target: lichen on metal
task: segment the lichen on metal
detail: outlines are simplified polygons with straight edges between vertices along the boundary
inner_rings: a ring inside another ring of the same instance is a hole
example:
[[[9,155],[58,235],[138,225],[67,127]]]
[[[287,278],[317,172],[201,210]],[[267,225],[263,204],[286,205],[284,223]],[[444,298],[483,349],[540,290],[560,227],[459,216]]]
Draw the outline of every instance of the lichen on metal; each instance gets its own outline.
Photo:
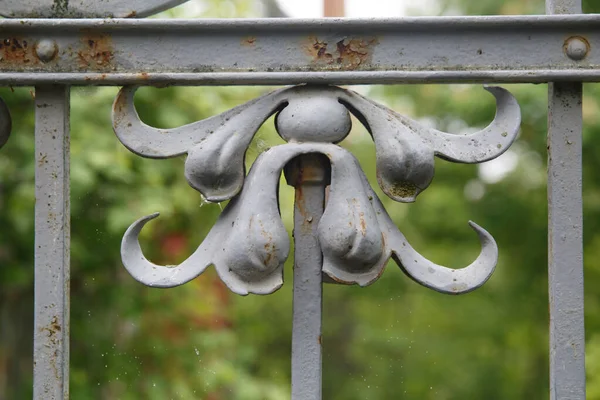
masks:
[[[151,15],[168,9],[188,1],[188,0],[81,0],[74,1],[63,0],[4,0],[0,11],[0,15],[10,18],[139,18]]]
[[[498,250],[492,235],[476,224],[469,222],[481,241],[482,251],[473,263],[462,269],[450,269],[431,262],[414,250],[392,221],[367,180],[356,158],[348,151],[334,144],[343,140],[351,129],[350,112],[363,123],[372,135],[376,148],[378,182],[384,193],[396,201],[411,202],[429,185],[433,177],[435,156],[452,162],[477,163],[492,159],[506,151],[517,135],[520,124],[520,109],[514,97],[500,86],[485,88],[495,97],[497,105],[496,117],[488,127],[469,135],[453,135],[424,126],[352,91],[333,86],[300,85],[274,91],[216,116],[174,129],[157,129],[144,124],[138,116],[133,103],[136,87],[123,87],[115,101],[113,111],[113,127],[120,141],[135,154],[151,158],[166,158],[187,154],[185,174],[189,184],[211,201],[231,200],[199,248],[180,265],[168,267],[156,265],[146,259],[139,245],[138,236],[144,225],[159,214],[144,217],[133,223],[124,235],[121,250],[124,265],[135,279],[149,286],[168,287],[180,285],[198,276],[210,265],[214,265],[220,277],[231,290],[239,294],[269,294],[283,285],[283,267],[290,250],[288,236],[280,217],[277,186],[283,169],[291,160],[301,155],[318,153],[326,156],[331,166],[331,182],[325,210],[318,226],[318,236],[323,256],[323,273],[334,281],[347,284],[369,285],[379,278],[391,256],[408,276],[422,285],[444,293],[456,294],[468,292],[482,285],[491,275],[497,262]],[[273,147],[259,156],[246,176],[244,168],[245,153],[254,135],[267,118],[276,113],[277,133],[289,143]]]
[[[12,124],[10,113],[8,108],[2,99],[0,99],[0,149],[6,143],[10,135]]]

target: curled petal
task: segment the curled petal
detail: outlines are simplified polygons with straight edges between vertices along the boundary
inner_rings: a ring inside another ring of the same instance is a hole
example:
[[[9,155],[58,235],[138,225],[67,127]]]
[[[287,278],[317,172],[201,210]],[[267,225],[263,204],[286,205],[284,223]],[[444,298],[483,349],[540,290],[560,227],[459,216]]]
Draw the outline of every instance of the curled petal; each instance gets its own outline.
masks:
[[[418,194],[428,187],[433,178],[434,170],[434,151],[410,125],[406,124],[404,118],[390,110],[356,93],[347,91],[341,99],[371,133],[376,147],[377,180],[384,193],[396,201],[405,202],[413,202]]]
[[[377,267],[384,253],[384,245],[383,236],[375,213],[361,179],[359,169],[354,159],[343,152],[339,152],[329,153],[332,158],[332,177],[329,195],[326,207],[318,227],[320,243],[324,258],[323,272],[336,281],[344,283],[357,283],[364,286],[374,281],[380,275],[380,271]]]
[[[280,288],[283,282],[283,265],[289,254],[289,239],[278,212],[277,187],[283,166],[294,156],[313,150],[312,145],[286,145],[275,147],[261,154],[252,167],[241,192],[231,200],[199,248],[186,260],[181,265],[165,267],[154,264],[145,258],[138,241],[138,235],[145,224],[159,214],[154,214],[136,221],[127,231],[124,236],[121,249],[122,259],[126,268],[135,279],[149,286],[168,287],[180,285],[199,275],[210,265],[214,265],[223,282],[234,292],[243,295],[250,293],[259,294],[269,294]]]
[[[253,103],[252,109],[237,110],[236,115],[228,115],[225,120],[221,121],[219,127],[212,133],[189,150],[185,166],[185,174],[190,185],[199,191],[210,201],[220,201],[228,199],[238,193],[242,186],[245,174],[244,165],[245,152],[256,132],[267,118],[276,110],[279,104],[267,98],[264,102]]]
[[[339,98],[363,123],[372,134],[376,147],[378,181],[382,189],[388,196],[397,201],[408,202],[414,201],[417,195],[429,185],[433,177],[434,169],[434,155],[450,161],[466,163],[477,163],[492,159],[502,154],[516,138],[520,124],[520,108],[514,97],[504,89],[497,86],[484,88],[495,96],[497,104],[496,116],[491,124],[481,131],[467,135],[454,135],[426,127],[354,92],[340,90]]]
[[[246,287],[252,286],[252,292],[257,294],[270,293],[283,285],[282,267],[289,254],[290,246],[287,232],[280,217],[278,209],[278,182],[287,158],[278,154],[278,147],[262,154],[255,162],[249,174],[240,197],[235,199],[231,202],[240,203],[238,212],[235,219],[232,223],[230,234],[225,238],[218,267],[218,271],[225,282],[242,281]],[[228,267],[225,275],[225,266]]]
[[[10,135],[12,124],[10,113],[8,108],[2,99],[0,99],[0,148],[6,143]]]
[[[203,243],[194,254],[181,264],[176,266],[163,266],[157,265],[147,260],[143,253],[138,240],[139,235],[143,227],[151,220],[158,217],[159,213],[155,213],[148,216],[141,218],[132,224],[127,230],[122,240],[121,249],[121,255],[124,266],[134,279],[148,286],[165,288],[179,286],[193,279],[202,273],[210,263],[210,254],[207,254],[210,248],[211,241],[208,236]]]
[[[140,231],[148,221],[159,216],[155,214],[140,219],[130,226],[123,237],[121,251],[123,263],[132,276],[140,282],[149,286],[162,287],[173,287],[185,283],[201,274],[209,265],[214,264],[222,280],[233,292],[243,295],[250,293],[267,294],[277,290],[282,284],[282,269],[289,252],[289,243],[288,236],[278,213],[276,185],[283,166],[272,170],[261,161],[262,156],[255,162],[243,191],[229,203],[199,248],[184,262],[176,266],[159,266],[147,260],[143,254],[138,239]]]
[[[498,249],[493,237],[484,229],[470,220],[469,224],[478,235],[482,247],[479,256],[469,266],[459,269],[451,269],[436,264],[426,259],[410,246],[404,237],[399,231],[392,236],[390,245],[393,250],[393,258],[407,275],[422,285],[443,293],[452,294],[463,294],[476,289],[484,284],[493,274],[498,258]]]
[[[414,202],[418,194],[427,188],[433,179],[434,171],[434,153],[432,149],[425,145],[419,140],[407,140],[405,135],[396,135],[388,137],[381,135],[374,135],[376,150],[377,179],[382,190],[392,199],[402,202]],[[404,126],[398,126],[399,130],[406,129]]]
[[[510,92],[500,87],[483,87],[496,98],[496,114],[494,120],[485,128],[477,132],[466,135],[455,135],[428,128],[422,132],[423,138],[434,148],[436,155],[450,161],[465,163],[479,163],[493,159],[503,154],[516,139],[521,123],[521,114],[519,104]]]
[[[139,155],[150,158],[169,158],[188,153],[185,170],[186,176],[190,185],[199,191],[210,201],[222,201],[230,198],[239,192],[242,186],[245,173],[244,168],[244,155],[254,135],[267,118],[280,108],[284,101],[280,95],[283,90],[272,92],[213,117],[173,129],[162,129],[151,127],[141,121],[134,105],[134,95],[137,87],[123,87],[115,100],[113,107],[113,128],[120,141],[130,150]]]
[[[489,279],[495,268],[498,257],[497,245],[489,233],[473,222],[469,223],[478,235],[482,246],[481,253],[473,263],[463,269],[450,269],[431,262],[418,253],[408,242],[392,221],[379,199],[374,192],[355,158],[345,150],[339,149],[339,151],[328,150],[327,154],[332,160],[332,192],[321,222],[325,224],[328,211],[339,218],[338,225],[344,225],[344,215],[334,211],[338,208],[345,208],[337,198],[333,202],[335,178],[343,176],[343,182],[353,182],[357,179],[362,182],[362,187],[353,183],[345,192],[355,198],[360,193],[364,193],[369,202],[361,202],[361,209],[369,210],[376,219],[369,219],[367,227],[382,233],[382,247],[377,249],[380,258],[374,262],[375,257],[357,268],[357,261],[329,255],[323,246],[324,260],[324,272],[336,282],[347,283],[358,283],[364,286],[372,283],[379,278],[388,260],[392,256],[396,262],[408,276],[420,284],[440,292],[452,294],[459,294],[471,291],[482,285]],[[356,178],[348,176],[347,170],[356,172]],[[323,247],[320,227],[319,241]],[[349,167],[354,163],[356,168]],[[329,211],[333,207],[333,212]]]
[[[408,242],[404,236],[395,225],[374,192],[370,189],[373,200],[372,204],[379,220],[380,225],[386,239],[386,250],[388,255],[391,253],[395,261],[408,276],[422,285],[442,293],[453,294],[462,294],[472,291],[484,284],[491,276],[495,269],[498,258],[498,248],[492,236],[484,229],[473,222],[468,222],[478,235],[482,247],[480,253],[476,260],[466,267],[461,269],[453,269],[441,266],[428,260],[417,252]],[[368,183],[363,174],[363,182]]]

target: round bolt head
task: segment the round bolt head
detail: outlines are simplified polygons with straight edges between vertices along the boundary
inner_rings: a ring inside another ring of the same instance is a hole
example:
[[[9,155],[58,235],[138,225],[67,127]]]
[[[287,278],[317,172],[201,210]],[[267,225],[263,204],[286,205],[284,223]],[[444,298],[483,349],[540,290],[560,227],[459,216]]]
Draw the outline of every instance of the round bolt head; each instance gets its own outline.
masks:
[[[568,57],[573,60],[578,61],[584,59],[587,55],[589,51],[589,43],[584,38],[578,37],[571,37],[566,41],[565,46],[565,50]]]
[[[45,63],[50,61],[54,59],[58,52],[58,47],[56,43],[52,40],[45,39],[36,43],[35,48],[35,52],[37,56],[41,61]]]

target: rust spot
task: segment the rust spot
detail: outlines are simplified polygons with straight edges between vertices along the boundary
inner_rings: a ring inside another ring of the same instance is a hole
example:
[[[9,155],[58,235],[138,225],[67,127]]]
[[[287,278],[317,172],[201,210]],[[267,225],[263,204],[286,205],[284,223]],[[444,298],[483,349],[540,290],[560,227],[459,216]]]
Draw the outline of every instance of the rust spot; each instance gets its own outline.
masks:
[[[378,43],[378,39],[374,37],[368,38],[346,38],[337,42],[329,47],[329,43],[316,37],[309,37],[309,44],[305,46],[305,51],[312,59],[314,64],[322,66],[327,66],[327,69],[354,70],[363,67],[371,62],[373,51]]]
[[[304,196],[302,188],[302,185],[298,185],[295,189],[295,203],[299,213],[303,216],[306,216],[306,211],[304,207]],[[301,175],[300,178],[301,180]]]
[[[142,72],[139,74],[141,79],[144,80],[148,80],[149,78],[149,74],[146,72]]]
[[[264,247],[265,252],[264,265],[269,266],[272,262],[275,257],[275,246],[273,242],[273,238],[271,233],[267,232],[264,228],[264,226],[261,220],[258,221],[261,230],[261,234],[266,240]],[[252,224],[252,220],[251,218],[250,224]]]
[[[137,16],[137,12],[135,11],[131,11],[130,13],[125,16],[125,18],[135,18]]]
[[[319,335],[317,339],[318,344],[321,345],[322,343],[322,335]]]
[[[364,212],[360,212],[359,215],[360,225],[360,229],[363,236],[366,236],[366,222],[364,218]]]
[[[38,166],[43,166],[43,165],[48,163],[47,158],[47,154],[40,153],[40,157],[38,161]]]
[[[60,333],[62,329],[59,323],[58,322],[58,318],[57,316],[53,316],[50,322],[47,326],[40,328],[40,331],[45,332],[49,335],[48,336],[49,340],[52,345],[56,345],[57,344],[59,339],[57,337],[59,333]]]
[[[9,38],[0,38],[0,65],[4,65],[8,64],[12,66],[28,66],[41,63],[35,52],[34,46],[26,39],[19,37],[11,37]]]
[[[120,120],[124,115],[124,110],[126,110],[127,109],[126,96],[118,96],[115,101],[113,105],[113,112],[118,115],[114,116]]]
[[[269,242],[264,245],[266,256],[264,262],[265,266],[269,266],[271,263],[274,257],[274,253],[275,249],[274,245],[270,242]]]
[[[85,35],[80,39],[81,43],[80,48],[77,52],[78,61],[80,69],[103,70],[109,70],[113,69],[112,62],[114,55],[113,50],[112,39],[110,36],[102,34],[88,34],[90,35]]]
[[[254,46],[256,41],[256,37],[249,36],[249,37],[244,38],[241,43],[242,45],[247,46]]]
[[[308,41],[313,42],[306,47],[306,51],[308,55],[312,57],[316,61],[324,61],[330,65],[333,61],[333,55],[327,51],[327,42],[320,41],[315,37],[311,37]]]

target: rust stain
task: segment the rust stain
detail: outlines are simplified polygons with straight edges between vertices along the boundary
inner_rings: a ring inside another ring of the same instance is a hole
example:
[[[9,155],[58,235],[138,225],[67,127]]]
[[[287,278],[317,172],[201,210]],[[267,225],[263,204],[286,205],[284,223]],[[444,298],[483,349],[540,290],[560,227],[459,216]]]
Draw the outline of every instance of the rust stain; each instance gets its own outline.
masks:
[[[50,359],[51,364],[56,378],[59,379],[59,370],[57,366],[59,361],[59,351],[57,347],[60,345],[61,340],[60,333],[62,329],[58,321],[58,316],[53,316],[50,322],[47,326],[40,328],[40,332],[46,332],[49,343],[49,346],[54,347],[55,349]]]
[[[258,221],[261,230],[261,234],[266,240],[264,247],[265,252],[264,265],[269,266],[275,258],[275,246],[273,242],[273,238],[271,233],[265,230],[264,226],[261,220]]]
[[[241,41],[241,44],[244,46],[254,46],[256,42],[256,37],[250,36],[245,38]]]
[[[124,115],[124,110],[126,110],[127,109],[126,96],[118,96],[113,106],[113,112],[119,115],[114,116],[120,120]]]
[[[0,65],[4,65],[8,64],[12,66],[28,66],[41,63],[35,52],[35,46],[31,41],[21,37],[11,37],[9,38],[0,38]]]
[[[331,45],[327,42],[311,35],[308,40],[308,45],[304,46],[306,54],[311,57],[314,64],[327,66],[330,69],[353,70],[371,62],[374,49],[379,42],[377,38],[373,37],[369,38],[345,38]]]
[[[586,54],[590,52],[591,46],[589,40],[585,37],[580,35],[576,35],[574,36],[570,36],[565,39],[563,45],[563,50],[567,55],[567,51],[568,45],[571,40],[578,39],[582,41],[585,45],[587,49]]]
[[[275,248],[272,242],[269,242],[264,245],[266,256],[264,262],[265,266],[269,266],[274,258],[274,254]]]
[[[304,196],[303,192],[302,185],[299,185],[295,187],[295,203],[299,213],[303,216],[306,216],[306,211],[304,205]],[[299,179],[301,180],[301,173]]]
[[[48,163],[47,156],[47,154],[41,153],[40,152],[40,156],[38,162],[38,166],[43,166],[43,165]]]
[[[318,344],[321,345],[322,343],[322,335],[319,335],[317,339]]]
[[[366,222],[364,216],[364,212],[360,212],[359,215],[360,225],[360,229],[363,236],[366,236],[366,231],[367,227],[366,226]]]
[[[108,70],[113,69],[112,62],[114,57],[112,39],[109,35],[99,34],[89,34],[83,36],[80,40],[81,43],[80,48],[77,52],[78,61],[80,69],[103,70]]]

